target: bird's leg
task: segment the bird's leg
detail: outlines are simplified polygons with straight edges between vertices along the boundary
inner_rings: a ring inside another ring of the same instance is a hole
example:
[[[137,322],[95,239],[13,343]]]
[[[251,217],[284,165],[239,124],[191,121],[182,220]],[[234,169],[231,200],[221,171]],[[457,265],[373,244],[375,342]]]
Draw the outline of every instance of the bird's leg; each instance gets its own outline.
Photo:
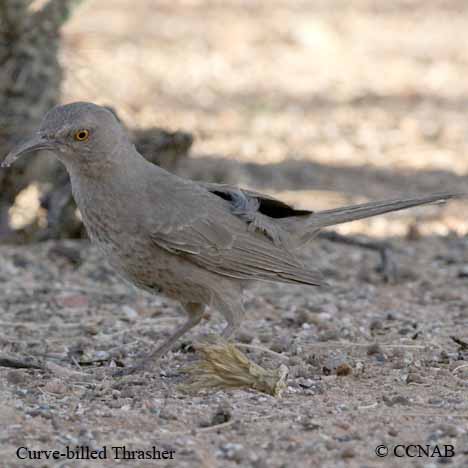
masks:
[[[188,303],[185,308],[189,316],[188,320],[179,328],[160,346],[142,358],[134,365],[128,368],[117,371],[112,375],[117,376],[121,376],[126,375],[143,370],[149,366],[153,362],[158,360],[171,349],[175,342],[200,322],[202,318],[205,307],[203,304],[195,303]]]
[[[225,300],[221,302],[219,300],[216,305],[216,306],[225,318],[227,323],[221,334],[225,340],[229,340],[235,333],[239,328],[245,313],[245,312],[239,297],[233,302],[228,302]]]
[[[238,324],[230,323],[228,322],[221,334],[224,339],[229,340],[230,337],[239,329],[239,325]]]
[[[187,332],[200,323],[201,319],[202,319],[205,306],[201,304],[197,303],[189,303],[186,307],[186,311],[188,312],[189,316],[188,320],[179,328],[160,346],[143,359],[149,359],[155,361],[162,357],[165,353],[169,351],[177,340],[187,333]]]
[[[321,231],[317,237],[330,241],[358,247],[379,253],[380,257],[380,263],[377,268],[377,271],[382,274],[384,281],[389,282],[393,282],[397,276],[397,266],[391,255],[392,249],[391,245],[382,242],[374,241],[366,241],[351,237],[342,235],[334,231]]]

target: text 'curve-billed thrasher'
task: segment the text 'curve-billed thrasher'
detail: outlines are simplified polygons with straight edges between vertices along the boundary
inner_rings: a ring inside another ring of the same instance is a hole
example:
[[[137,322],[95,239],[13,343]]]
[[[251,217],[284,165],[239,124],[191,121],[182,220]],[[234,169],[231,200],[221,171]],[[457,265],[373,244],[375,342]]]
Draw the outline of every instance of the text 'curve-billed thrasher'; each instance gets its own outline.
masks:
[[[222,335],[228,339],[239,326],[244,315],[241,296],[244,287],[250,280],[260,280],[319,286],[325,283],[321,273],[302,264],[295,251],[313,237],[320,228],[457,197],[461,194],[446,193],[356,205],[314,213],[295,209],[282,202],[263,194],[224,185],[199,183],[176,176],[149,162],[137,152],[121,125],[110,111],[94,104],[82,102],[55,107],[46,114],[36,135],[9,153],[2,165],[7,166],[21,155],[42,149],[53,152],[64,164],[70,176],[74,196],[91,239],[102,249],[112,267],[122,276],[138,287],[150,292],[160,292],[180,302],[188,314],[188,321],[148,357],[158,358],[170,349],[175,341],[200,322],[206,305],[217,309],[228,322]]]

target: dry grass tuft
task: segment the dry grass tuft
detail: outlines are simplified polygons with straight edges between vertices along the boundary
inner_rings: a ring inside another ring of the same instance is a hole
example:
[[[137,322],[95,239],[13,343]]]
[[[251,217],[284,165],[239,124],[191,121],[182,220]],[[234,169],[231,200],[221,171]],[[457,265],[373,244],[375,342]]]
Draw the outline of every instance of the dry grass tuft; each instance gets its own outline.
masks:
[[[288,368],[283,364],[278,368],[273,370],[265,369],[253,362],[243,353],[232,344],[218,339],[213,343],[211,339],[207,342],[197,344],[196,349],[201,357],[199,361],[184,370],[191,376],[191,383],[181,385],[182,391],[198,391],[206,389],[221,389],[250,388],[279,398],[287,385]]]

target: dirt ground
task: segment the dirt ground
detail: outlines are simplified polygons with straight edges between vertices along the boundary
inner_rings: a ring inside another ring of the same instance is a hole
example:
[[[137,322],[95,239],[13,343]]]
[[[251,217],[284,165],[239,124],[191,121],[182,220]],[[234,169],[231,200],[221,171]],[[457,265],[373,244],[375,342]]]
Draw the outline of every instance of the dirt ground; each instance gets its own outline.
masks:
[[[52,362],[47,370],[0,367],[0,467],[74,466],[281,467],[468,466],[468,210],[465,203],[455,202],[342,226],[339,231],[391,242],[399,276],[388,284],[376,270],[379,258],[375,253],[318,240],[300,254],[326,274],[332,286],[326,289],[255,283],[246,295],[246,318],[237,341],[273,352],[242,348],[252,360],[271,370],[285,364],[289,369],[288,386],[280,400],[251,390],[213,390],[187,395],[179,387],[188,378],[183,369],[197,358],[189,343],[224,326],[216,311],[209,311],[203,324],[149,372],[120,378],[110,376],[115,366],[126,366],[183,320],[178,305],[163,298],[140,293],[120,281],[88,242],[51,242],[22,247],[0,246],[0,352]],[[67,26],[62,57],[67,73],[63,101],[86,100],[113,105],[131,126],[166,126],[194,132],[196,139],[192,155],[180,171],[189,177],[232,182],[264,190],[301,206],[316,209],[404,194],[466,189],[468,166],[468,35],[468,5],[464,0],[329,1],[210,1],[88,0]],[[65,451],[67,447],[107,448],[107,460],[19,460],[17,448]],[[172,460],[115,460],[112,446],[146,450],[175,451]],[[412,444],[430,448],[431,457],[417,454]]]

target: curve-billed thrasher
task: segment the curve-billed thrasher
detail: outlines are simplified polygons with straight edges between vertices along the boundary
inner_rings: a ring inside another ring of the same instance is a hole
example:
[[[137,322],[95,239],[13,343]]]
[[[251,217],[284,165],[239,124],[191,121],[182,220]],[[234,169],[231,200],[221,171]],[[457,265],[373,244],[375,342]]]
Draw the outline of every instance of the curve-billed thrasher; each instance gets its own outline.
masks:
[[[2,164],[6,166],[23,154],[41,149],[53,151],[69,172],[74,196],[91,239],[102,249],[111,264],[119,274],[140,288],[155,293],[161,292],[181,302],[189,316],[187,322],[149,356],[156,359],[169,350],[175,341],[200,322],[205,306],[211,306],[221,312],[227,322],[223,334],[227,339],[238,328],[244,315],[241,297],[242,289],[251,279],[318,286],[325,283],[320,272],[304,266],[293,251],[314,237],[320,228],[460,196],[452,193],[436,194],[421,197],[369,203],[318,212],[296,210],[283,202],[262,194],[225,185],[199,183],[178,177],[150,163],[137,152],[122,127],[110,111],[91,103],[75,103],[53,108],[46,114],[38,131],[32,138],[12,151]]]

